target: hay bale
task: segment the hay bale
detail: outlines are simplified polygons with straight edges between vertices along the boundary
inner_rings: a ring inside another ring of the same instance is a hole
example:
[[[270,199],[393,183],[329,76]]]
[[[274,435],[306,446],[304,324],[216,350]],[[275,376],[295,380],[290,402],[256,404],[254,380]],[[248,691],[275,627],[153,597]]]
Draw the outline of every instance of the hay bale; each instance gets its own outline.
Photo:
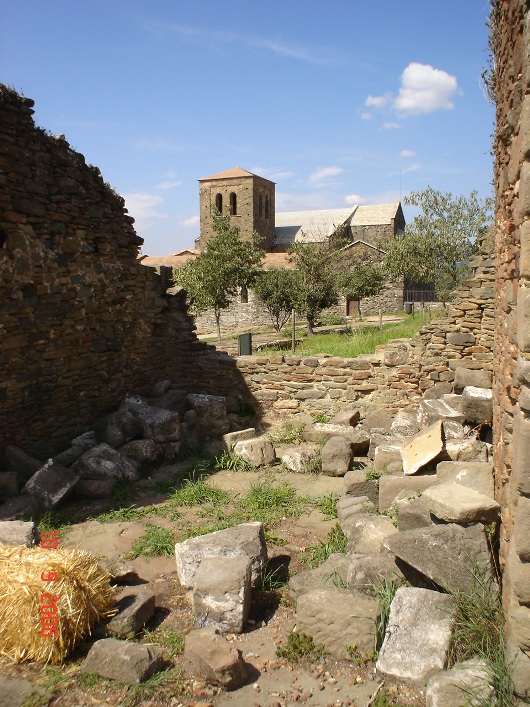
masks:
[[[0,654],[16,663],[27,660],[48,663],[59,663],[87,636],[98,621],[114,614],[114,591],[109,585],[110,576],[98,563],[97,559],[89,553],[78,549],[53,549],[17,547],[0,544]],[[56,573],[56,581],[43,581],[42,576],[46,579],[55,578],[51,573]]]

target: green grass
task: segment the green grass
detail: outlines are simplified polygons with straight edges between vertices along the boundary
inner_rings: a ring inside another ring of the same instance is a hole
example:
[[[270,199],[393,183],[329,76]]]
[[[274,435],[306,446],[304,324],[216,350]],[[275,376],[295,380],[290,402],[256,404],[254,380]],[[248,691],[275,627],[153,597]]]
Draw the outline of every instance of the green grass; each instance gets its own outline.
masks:
[[[148,524],[144,533],[132,546],[128,554],[130,558],[135,558],[141,556],[153,557],[158,556],[171,556],[174,552],[174,541],[172,532],[159,526]]]
[[[174,492],[169,499],[170,506],[182,506],[189,507],[202,505],[207,503],[224,504],[228,502],[230,498],[228,493],[211,485],[203,475],[197,479],[187,479],[182,487]]]
[[[169,658],[173,658],[183,653],[185,645],[185,638],[183,634],[177,631],[168,629],[156,630],[152,631],[145,628],[142,635],[142,642],[149,643],[154,643],[163,647],[166,651]]]
[[[351,329],[344,333],[316,334],[303,340],[296,350],[296,354],[309,356],[320,353],[325,353],[346,358],[353,358],[363,354],[373,354],[377,346],[383,345],[396,338],[412,338],[422,326],[428,323],[428,318],[419,316],[407,319],[400,323],[394,323],[384,324],[381,332],[378,326],[366,326],[355,329]]]
[[[223,451],[220,455],[215,458],[215,470],[227,470],[235,472],[243,472],[252,471],[253,469],[252,465],[240,455]]]
[[[346,553],[348,541],[338,522],[328,533],[324,540],[320,540],[314,545],[307,547],[304,554],[301,558],[301,561],[308,565],[310,569],[316,568],[328,559],[331,554],[336,553]]]
[[[396,593],[398,586],[393,578],[383,577],[378,585],[372,585],[372,589],[379,603],[380,609],[380,613],[376,623],[375,642],[374,651],[377,653],[381,647],[384,639],[390,613],[390,607]]]
[[[304,425],[295,425],[291,423],[286,423],[283,429],[272,432],[267,435],[273,446],[281,444],[300,443],[305,441],[304,430]]]
[[[285,658],[290,662],[298,662],[301,658],[306,657],[313,659],[317,659],[321,657],[324,651],[322,647],[315,645],[313,639],[310,635],[294,631],[289,634],[287,644],[279,646],[276,650],[276,655],[281,658]]]
[[[315,499],[315,503],[320,511],[325,517],[327,519],[332,519],[337,518],[337,502],[339,499],[339,495],[332,492],[322,496]]]
[[[41,518],[38,523],[38,530],[40,533],[45,532],[50,532],[55,530],[59,530],[59,537],[65,534],[69,529],[72,523],[65,517],[53,510],[48,510]]]
[[[274,527],[283,517],[299,517],[308,501],[297,495],[295,487],[285,481],[277,482],[271,479],[266,479],[252,485],[246,497],[240,501],[239,506],[249,520],[261,521],[268,528]]]

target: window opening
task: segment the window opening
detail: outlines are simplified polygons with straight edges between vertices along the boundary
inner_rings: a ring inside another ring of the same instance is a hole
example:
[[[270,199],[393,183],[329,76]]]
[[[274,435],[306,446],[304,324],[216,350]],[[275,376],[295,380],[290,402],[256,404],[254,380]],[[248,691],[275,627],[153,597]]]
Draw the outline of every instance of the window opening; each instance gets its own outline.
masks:
[[[222,213],[222,205],[223,207],[222,201],[223,203],[222,194],[218,192],[215,198],[215,205],[217,210],[221,215]]]
[[[237,198],[236,193],[232,192],[230,195],[230,212],[232,216],[237,215]]]

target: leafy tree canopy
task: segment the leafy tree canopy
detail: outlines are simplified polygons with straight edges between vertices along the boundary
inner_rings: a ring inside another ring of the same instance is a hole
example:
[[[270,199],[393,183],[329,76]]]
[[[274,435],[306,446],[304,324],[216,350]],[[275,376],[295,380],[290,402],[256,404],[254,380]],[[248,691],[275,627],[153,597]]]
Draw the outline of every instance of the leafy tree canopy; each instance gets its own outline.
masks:
[[[259,299],[264,303],[269,313],[274,327],[277,332],[286,324],[297,301],[297,289],[299,286],[299,279],[298,275],[295,271],[282,268],[273,268],[259,274],[254,283],[254,291]]]
[[[358,300],[359,314],[362,320],[361,303],[362,299],[376,295],[381,291],[384,281],[384,274],[380,266],[361,262],[345,271],[341,283],[341,290],[346,299]]]

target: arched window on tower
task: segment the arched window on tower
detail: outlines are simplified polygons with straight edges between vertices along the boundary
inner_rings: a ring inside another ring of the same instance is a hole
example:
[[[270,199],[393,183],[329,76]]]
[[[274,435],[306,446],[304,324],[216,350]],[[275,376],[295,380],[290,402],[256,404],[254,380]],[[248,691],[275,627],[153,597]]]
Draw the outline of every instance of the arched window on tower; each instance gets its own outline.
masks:
[[[265,218],[268,219],[270,218],[270,203],[269,196],[268,193],[265,197]]]
[[[230,192],[230,214],[233,216],[237,215],[237,198],[236,193],[232,192],[231,194]]]
[[[263,198],[262,194],[259,194],[258,205],[259,218],[263,218]]]
[[[217,210],[220,214],[222,214],[223,204],[222,194],[221,193],[217,193],[215,199],[215,206]]]

